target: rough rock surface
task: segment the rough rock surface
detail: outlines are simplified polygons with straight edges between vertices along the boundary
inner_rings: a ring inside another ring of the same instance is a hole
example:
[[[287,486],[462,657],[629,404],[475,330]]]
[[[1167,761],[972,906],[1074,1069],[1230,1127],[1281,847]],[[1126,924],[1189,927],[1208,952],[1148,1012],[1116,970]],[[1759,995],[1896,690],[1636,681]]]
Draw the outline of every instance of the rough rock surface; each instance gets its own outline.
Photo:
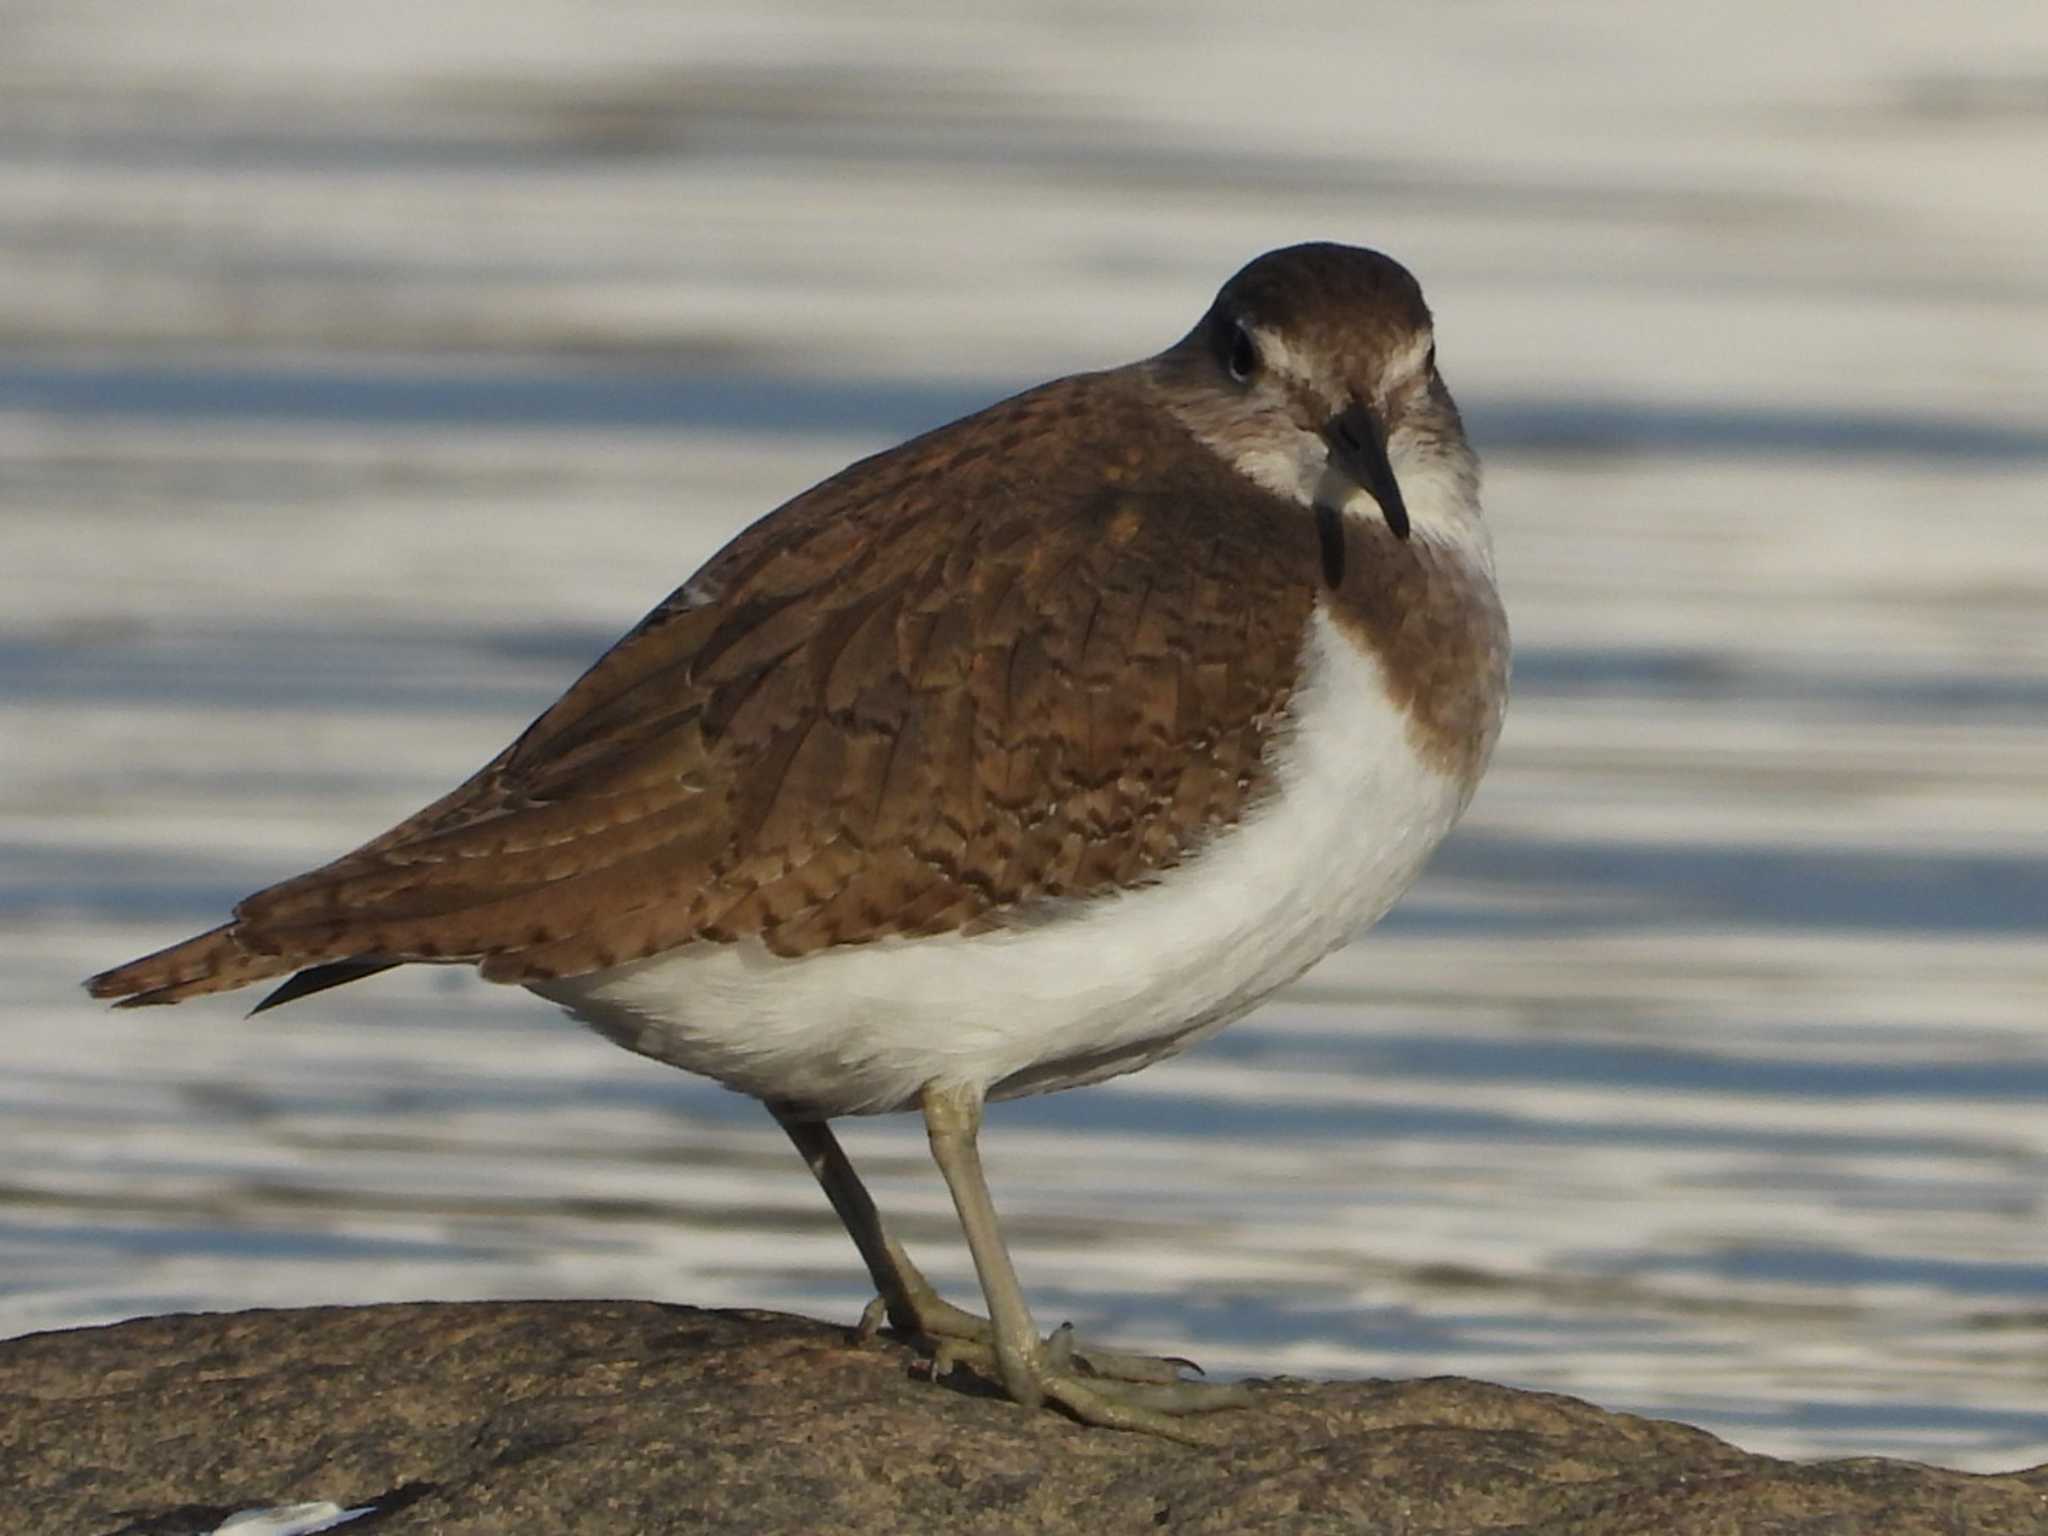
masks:
[[[183,1536],[251,1508],[322,1499],[376,1510],[337,1529],[357,1533],[929,1532],[1452,1533],[1834,1536],[2041,1536],[2048,1531],[2048,1467],[1994,1477],[1878,1460],[1794,1464],[1746,1454],[1697,1429],[1604,1412],[1579,1401],[1457,1380],[1270,1385],[1255,1408],[1231,1415],[1228,1445],[1213,1452],[1101,1430],[916,1378],[908,1351],[887,1341],[856,1345],[844,1329],[783,1315],[620,1303],[503,1302],[168,1316],[0,1342],[0,1482],[10,1531]]]

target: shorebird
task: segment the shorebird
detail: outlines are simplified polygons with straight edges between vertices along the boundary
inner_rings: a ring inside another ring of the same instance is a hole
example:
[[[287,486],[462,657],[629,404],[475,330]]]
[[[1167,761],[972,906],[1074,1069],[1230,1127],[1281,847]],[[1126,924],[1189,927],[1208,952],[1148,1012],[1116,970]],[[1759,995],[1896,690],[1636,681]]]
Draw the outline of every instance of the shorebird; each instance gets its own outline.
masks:
[[[221,927],[90,979],[91,993],[129,1006],[169,1003],[289,975],[257,1011],[406,963],[462,964],[550,999],[616,1043],[760,1098],[786,1130],[847,1227],[879,1291],[863,1326],[889,1325],[933,1356],[935,1376],[966,1363],[1026,1406],[1054,1402],[1083,1422],[1201,1439],[1185,1415],[1244,1401],[1242,1389],[1181,1379],[1181,1365],[1039,1335],[1000,1232],[976,1147],[985,1102],[1095,1083],[1175,1054],[1221,1028],[1387,911],[1470,801],[1503,721],[1510,656],[1471,450],[1438,367],[1431,315],[1410,272],[1376,251],[1309,243],[1263,254],[1230,279],[1184,339],[1145,361],[1047,383],[847,468],[747,528],[608,652],[510,746],[453,792],[349,854],[245,898]],[[980,1279],[988,1319],[945,1303],[888,1230],[828,1124],[836,1116],[920,1110]]]

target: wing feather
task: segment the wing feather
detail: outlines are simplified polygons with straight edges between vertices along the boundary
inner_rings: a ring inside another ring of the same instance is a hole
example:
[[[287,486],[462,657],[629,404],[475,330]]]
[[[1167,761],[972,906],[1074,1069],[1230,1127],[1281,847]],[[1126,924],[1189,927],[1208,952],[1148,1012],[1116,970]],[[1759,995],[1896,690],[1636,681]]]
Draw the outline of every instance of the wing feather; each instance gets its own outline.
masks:
[[[247,979],[304,966],[322,983],[409,960],[471,960],[497,981],[539,980],[599,969],[689,943],[758,939],[777,954],[1023,920],[1034,905],[1142,883],[1185,856],[1257,799],[1292,687],[1320,558],[1311,519],[1237,477],[1163,418],[1126,374],[1064,380],[849,469],[751,528],[616,646],[513,744],[458,790],[345,857],[247,898],[205,952]],[[96,980],[134,992],[204,989],[206,962],[189,952],[152,972],[131,967]]]

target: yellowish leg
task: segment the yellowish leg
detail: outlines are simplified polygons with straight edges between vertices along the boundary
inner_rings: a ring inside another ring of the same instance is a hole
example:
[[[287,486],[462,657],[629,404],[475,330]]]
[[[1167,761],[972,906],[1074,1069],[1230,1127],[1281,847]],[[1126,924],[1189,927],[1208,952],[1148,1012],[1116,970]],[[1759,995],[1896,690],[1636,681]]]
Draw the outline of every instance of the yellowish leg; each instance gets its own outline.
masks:
[[[859,1250],[878,1292],[860,1323],[862,1336],[872,1336],[885,1317],[898,1334],[921,1343],[932,1355],[935,1376],[946,1376],[956,1362],[993,1368],[997,1353],[990,1321],[947,1302],[913,1262],[899,1241],[887,1230],[868,1191],[827,1123],[771,1105],[771,1111],[799,1150]],[[1062,1327],[1045,1346],[1048,1357],[1060,1366],[1077,1360],[1098,1377],[1165,1385],[1178,1382],[1191,1362],[1112,1351],[1076,1340],[1070,1328]]]
[[[1050,1399],[1085,1423],[1156,1434],[1200,1445],[1211,1439],[1175,1416],[1247,1405],[1251,1397],[1243,1388],[1203,1383],[1116,1380],[1077,1371],[1068,1351],[1049,1349],[1038,1335],[1002,1236],[978,1153],[982,1100],[979,1091],[928,1084],[919,1097],[934,1158],[953,1198],[989,1310],[994,1362],[1001,1384],[1014,1401],[1033,1408]]]

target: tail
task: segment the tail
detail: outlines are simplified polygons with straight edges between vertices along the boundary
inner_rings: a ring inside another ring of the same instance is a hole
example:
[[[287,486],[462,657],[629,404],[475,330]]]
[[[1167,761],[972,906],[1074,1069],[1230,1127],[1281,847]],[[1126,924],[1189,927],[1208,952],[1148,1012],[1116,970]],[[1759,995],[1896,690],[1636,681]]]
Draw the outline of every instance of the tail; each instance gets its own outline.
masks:
[[[299,970],[301,962],[289,957],[253,952],[237,940],[233,922],[90,978],[84,985],[93,997],[112,1000],[123,1008],[177,1003],[195,997],[231,990],[297,971],[296,975],[264,999],[252,1013],[391,968],[396,961],[348,960]]]

